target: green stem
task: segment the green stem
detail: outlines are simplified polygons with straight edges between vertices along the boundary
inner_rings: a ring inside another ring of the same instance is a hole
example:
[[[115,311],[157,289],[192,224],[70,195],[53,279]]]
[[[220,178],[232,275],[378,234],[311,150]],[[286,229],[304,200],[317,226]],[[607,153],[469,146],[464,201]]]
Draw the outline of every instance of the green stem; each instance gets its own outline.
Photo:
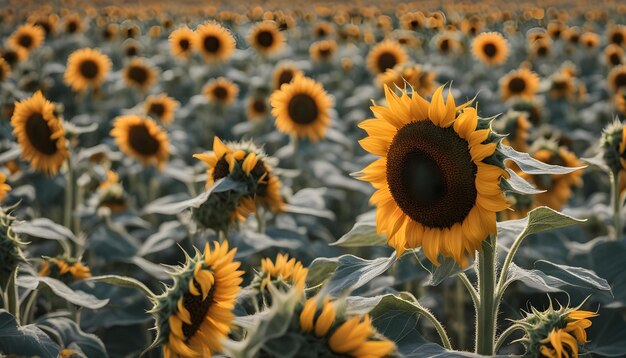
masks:
[[[15,318],[17,323],[20,324],[20,313],[18,297],[18,291],[16,281],[17,280],[18,268],[15,268],[11,275],[7,284],[4,297],[5,303],[5,307],[9,313],[11,313]]]
[[[478,284],[480,300],[479,308],[477,313],[476,334],[476,353],[483,355],[492,356],[494,352],[494,347],[496,324],[497,308],[495,304],[496,263],[495,258],[495,248],[496,240],[495,236],[490,235],[487,240],[483,241],[482,250],[479,254],[478,259]]]
[[[263,217],[263,213],[260,211],[262,210],[261,208],[257,208],[255,215],[257,222],[257,227],[258,233],[264,233],[265,231],[265,226]]]
[[[468,292],[469,292],[476,310],[478,309],[479,302],[479,298],[476,290],[465,273],[463,272],[462,272],[457,275],[460,280],[466,288]]]
[[[495,345],[494,353],[497,353],[506,340],[511,334],[517,330],[523,330],[522,326],[518,324],[513,324],[504,331],[502,333],[498,338]]]
[[[413,303],[418,309],[419,313],[431,322],[435,328],[442,342],[443,347],[449,350],[453,350],[448,336],[443,326],[442,325],[429,310],[423,307],[418,303]]]
[[[457,332],[457,348],[462,349],[466,346],[465,331],[465,306],[466,296],[465,296],[462,283],[457,281],[458,282],[454,282],[455,290],[455,294],[454,298],[455,304],[456,323],[455,327]]]
[[[23,310],[23,314],[22,316],[24,320],[23,324],[27,324],[30,323],[34,320],[35,306],[36,300],[38,295],[38,291],[36,290],[32,290],[34,291],[31,291],[25,306]]]
[[[68,158],[66,162],[67,164],[66,183],[65,192],[64,215],[64,227],[71,229],[72,224],[73,204],[74,199],[73,197],[74,185],[74,181],[72,163],[71,158]]]
[[[619,188],[619,173],[613,173],[613,171],[610,175],[611,187],[611,191],[613,211],[613,221],[615,233],[615,240],[620,242],[622,229],[621,216],[621,204]]]

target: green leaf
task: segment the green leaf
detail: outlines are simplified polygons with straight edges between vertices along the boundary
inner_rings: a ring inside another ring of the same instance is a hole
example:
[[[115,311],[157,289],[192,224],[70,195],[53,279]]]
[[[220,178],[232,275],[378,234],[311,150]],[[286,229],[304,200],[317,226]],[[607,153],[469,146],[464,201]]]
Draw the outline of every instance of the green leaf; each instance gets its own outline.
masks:
[[[592,271],[577,267],[571,267],[547,262],[543,265],[551,268],[551,272],[558,276],[553,276],[537,269],[528,270],[520,267],[512,263],[509,268],[507,278],[506,286],[515,281],[520,281],[526,285],[544,292],[564,292],[566,288],[575,288],[607,293],[611,292],[607,282],[599,277]],[[581,277],[587,277],[582,281]]]
[[[375,212],[372,212],[361,215],[360,220],[358,219],[352,229],[338,240],[336,242],[330,243],[330,246],[353,247],[383,246],[387,246],[387,242],[386,235],[376,233]]]
[[[41,328],[43,326],[55,331],[61,339],[65,347],[67,347],[73,343],[77,345],[84,354],[88,357],[100,358],[101,357],[105,358],[108,356],[104,345],[102,342],[96,335],[83,332],[79,326],[73,321],[65,317],[44,317],[43,321],[38,319],[37,326]]]
[[[103,282],[123,287],[135,288],[143,293],[149,298],[151,299],[155,297],[155,295],[149,288],[139,281],[133,278],[125,276],[113,275],[105,275],[101,276],[96,276],[83,280],[88,281]]]
[[[56,279],[46,276],[24,275],[20,275],[17,282],[20,287],[30,288],[33,287],[40,287],[43,285],[49,287],[54,294],[76,305],[92,309],[97,309],[105,306],[110,301],[106,299],[101,300],[94,296],[79,290],[74,290],[66,285],[66,284]]]
[[[338,266],[327,284],[323,289],[324,292],[332,296],[338,296],[345,292],[353,291],[363,286],[386,271],[396,260],[396,253],[394,252],[389,258],[378,258],[371,260],[364,259],[351,255],[343,255],[338,258]]]
[[[44,358],[56,358],[61,348],[47,336],[41,329],[34,325],[29,325],[20,327],[17,323],[15,317],[5,310],[0,309],[0,353],[5,354],[23,356],[38,356]]]
[[[607,281],[603,278],[598,277],[594,271],[579,267],[574,267],[561,264],[557,264],[543,260],[539,260],[534,264],[534,268],[548,275],[559,279],[573,286],[611,293],[611,288]]]
[[[567,174],[586,167],[585,166],[579,167],[566,167],[544,163],[533,158],[527,153],[518,152],[512,148],[501,143],[497,148],[498,151],[514,162],[520,167],[520,169],[526,173],[535,175],[540,174]]]
[[[599,168],[603,171],[607,173],[611,171],[609,167],[607,165],[604,159],[604,153],[601,151],[592,157],[580,158],[583,161],[591,165],[593,165]]]
[[[514,171],[507,167],[506,171],[511,176],[503,181],[505,190],[521,194],[526,194],[531,195],[541,193],[546,191],[542,190],[536,188],[531,184],[527,181],[521,177]]]
[[[306,282],[306,287],[315,287],[320,285],[330,277],[334,273],[336,269],[339,265],[338,258],[328,258],[320,257],[322,258],[317,258],[310,264],[308,268],[308,272]]]
[[[158,231],[147,238],[139,249],[136,255],[141,256],[145,256],[149,254],[161,251],[173,246],[178,242],[185,238],[187,234],[186,230],[179,220],[174,220],[173,221],[163,222],[159,227]]]
[[[68,240],[68,239],[78,243],[79,241],[70,229],[58,224],[47,218],[37,218],[29,221],[17,221],[12,225],[13,231],[19,234],[32,236],[33,237],[59,241]]]

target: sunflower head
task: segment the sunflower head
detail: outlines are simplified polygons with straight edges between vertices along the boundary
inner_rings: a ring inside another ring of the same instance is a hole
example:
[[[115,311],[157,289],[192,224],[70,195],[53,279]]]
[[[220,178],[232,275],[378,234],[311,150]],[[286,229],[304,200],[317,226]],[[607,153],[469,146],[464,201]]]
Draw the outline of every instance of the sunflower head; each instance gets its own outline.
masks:
[[[157,78],[156,70],[152,67],[148,65],[145,61],[139,58],[135,58],[123,69],[123,76],[127,84],[142,90],[142,91],[146,91],[156,82]]]
[[[322,62],[329,61],[337,51],[337,43],[333,40],[323,40],[312,43],[309,50],[310,55],[314,62]]]
[[[503,143],[508,145],[520,152],[528,152],[528,145],[529,131],[532,127],[532,125],[528,120],[526,112],[520,112],[512,110],[500,117],[493,126],[498,129],[498,132],[508,134]]]
[[[603,153],[603,159],[612,172],[615,174],[626,168],[626,127],[617,119],[616,119],[603,130],[600,143]]]
[[[334,33],[334,27],[332,23],[325,21],[321,22],[318,22],[313,25],[312,30],[313,36],[317,38],[324,38],[329,36]]]
[[[617,109],[621,114],[626,115],[626,90],[622,90],[620,91],[615,96],[615,105]]]
[[[450,35],[446,34],[441,34],[443,35],[438,36],[435,42],[436,47],[438,51],[442,54],[446,56],[458,51],[461,47],[461,45],[457,39]]]
[[[269,104],[266,98],[262,96],[253,96],[248,99],[247,114],[249,120],[254,121],[261,119],[267,116],[269,112]]]
[[[41,276],[48,276],[62,281],[66,283],[71,283],[75,281],[82,280],[91,277],[90,268],[74,258],[63,257],[59,256],[57,257],[42,257],[38,274]]]
[[[531,313],[526,313],[526,317],[520,320],[513,322],[522,326],[525,332],[525,336],[519,340],[526,348],[528,356],[539,357],[553,357],[557,358],[566,357],[577,357],[580,349],[587,341],[586,329],[593,325],[590,319],[598,315],[593,312],[580,310],[579,308],[560,307],[559,309],[554,309],[551,304],[547,310],[542,312],[531,306]]]
[[[158,95],[153,95],[149,96],[144,103],[144,113],[152,118],[159,120],[162,124],[170,124],[174,119],[175,111],[179,105],[179,102],[165,94],[160,94]]]
[[[392,88],[397,86],[397,87],[402,88],[408,85],[412,88],[412,90],[423,96],[430,96],[434,92],[436,73],[427,69],[420,65],[412,64],[403,64],[387,70],[384,74],[379,74],[377,78],[381,84]]]
[[[220,77],[211,80],[203,87],[202,92],[205,95],[209,102],[221,106],[227,106],[235,101],[239,92],[239,87],[233,82],[226,78],[222,77]]]
[[[64,21],[64,28],[66,33],[71,34],[75,34],[83,31],[83,24],[80,15],[76,14],[72,14],[68,16],[67,16]]]
[[[49,101],[38,91],[31,97],[16,103],[11,120],[13,131],[22,150],[22,158],[29,161],[33,169],[53,175],[57,173],[69,154],[62,124],[55,111],[55,105]]]
[[[24,24],[17,28],[17,29],[8,39],[8,43],[10,47],[18,49],[18,48],[28,53],[37,48],[41,46],[45,38],[45,31],[41,27],[28,24]]]
[[[575,78],[571,75],[563,71],[559,71],[551,76],[550,81],[550,85],[549,94],[551,98],[556,99],[572,99],[575,95],[577,89],[575,83]]]
[[[285,38],[276,22],[267,20],[254,25],[249,34],[248,39],[248,43],[258,51],[261,55],[267,56],[275,54],[281,51],[285,44]]]
[[[90,88],[97,88],[103,82],[111,67],[111,62],[109,58],[98,50],[86,48],[75,51],[70,55],[68,59],[66,71],[64,75],[64,79],[67,84],[71,86],[74,91],[82,92]]]
[[[308,270],[302,264],[294,258],[289,258],[288,254],[279,253],[274,261],[270,258],[264,258],[261,262],[261,269],[255,277],[253,284],[264,297],[267,292],[267,288],[270,283],[276,288],[287,292],[292,286],[301,292],[304,288]]]
[[[270,103],[272,107],[272,114],[276,119],[275,124],[279,131],[301,138],[307,138],[313,142],[323,138],[327,129],[330,124],[330,109],[333,104],[332,98],[326,92],[322,86],[313,79],[302,76],[298,76],[291,83],[285,84],[278,90],[273,93],[270,98]]]
[[[622,25],[617,25],[615,26],[614,26],[607,32],[608,42],[619,46],[623,46],[626,42],[626,26]]]
[[[166,132],[151,119],[135,115],[125,115],[116,117],[111,134],[121,151],[128,155],[137,159],[144,165],[154,165],[159,168],[163,168],[168,159],[170,154],[168,137]]]
[[[154,298],[153,307],[150,312],[154,317],[158,336],[152,346],[162,345],[164,357],[209,357],[221,351],[222,347],[221,341],[229,334],[234,316],[233,311],[242,280],[243,271],[238,270],[240,263],[234,260],[236,249],[229,250],[228,242],[221,243],[213,242],[213,248],[207,243],[203,252],[197,250],[194,257],[186,256],[185,265],[178,267],[172,267],[171,275],[174,281],[162,294]]]
[[[611,89],[613,93],[617,93],[621,90],[626,89],[626,65],[620,65],[615,67],[609,72],[608,79],[609,88]]]
[[[500,33],[494,32],[485,32],[487,33],[482,33],[475,38],[472,43],[472,52],[474,56],[482,62],[488,65],[501,65],[507,60],[509,51],[507,41]]]
[[[376,45],[369,53],[366,60],[367,66],[371,73],[375,75],[378,74],[383,73],[389,69],[392,69],[396,66],[407,62],[408,56],[404,48],[395,41],[387,40]]]
[[[526,68],[520,68],[520,69],[509,72],[506,76],[502,78],[500,85],[500,90],[503,101],[515,97],[517,98],[532,99],[539,87],[540,78],[537,74]]]
[[[99,184],[96,192],[97,198],[97,204],[98,208],[108,208],[111,213],[120,213],[125,211],[128,206],[128,198],[120,181],[117,173],[111,170],[108,170],[105,179]]]
[[[19,62],[25,60],[28,56],[28,52],[20,47],[15,48],[9,47],[1,50],[0,56],[9,66],[13,67]]]
[[[12,274],[19,264],[25,262],[25,260],[22,249],[25,245],[17,233],[13,232],[12,225],[15,219],[15,218],[8,213],[2,208],[0,208],[0,257],[2,264],[0,267],[0,286],[5,287]]]
[[[430,103],[414,92],[410,96],[404,90],[399,97],[391,88],[385,88],[387,106],[371,106],[375,118],[364,121],[359,125],[369,136],[359,142],[366,151],[381,157],[357,174],[358,179],[370,182],[376,191],[369,201],[376,206],[376,227],[378,232],[387,234],[389,245],[395,248],[399,256],[407,249],[421,247],[429,260],[439,266],[439,256],[450,257],[461,265],[466,265],[476,249],[480,251],[483,241],[491,234],[496,234],[496,213],[509,208],[500,185],[501,178],[509,177],[501,160],[494,154],[500,137],[493,132],[488,120],[479,119],[476,109],[469,107],[470,101],[457,107],[451,93],[444,102],[443,85],[434,94]]]
[[[222,25],[216,22],[208,22],[199,26],[196,30],[196,34],[193,40],[193,45],[202,55],[206,62],[213,63],[220,63],[228,60],[235,50],[236,44],[235,38],[229,30]]]
[[[586,32],[581,35],[581,42],[589,49],[594,49],[598,47],[600,40],[600,39],[599,35],[593,32]]]
[[[297,77],[303,75],[303,72],[292,63],[287,62],[279,64],[275,69],[272,76],[273,78],[273,89],[275,90],[280,89],[283,84],[290,83]]]
[[[195,43],[197,34],[192,30],[187,27],[182,27],[175,30],[170,34],[169,39],[170,50],[172,54],[176,57],[183,58],[188,58],[193,54],[194,44]]]

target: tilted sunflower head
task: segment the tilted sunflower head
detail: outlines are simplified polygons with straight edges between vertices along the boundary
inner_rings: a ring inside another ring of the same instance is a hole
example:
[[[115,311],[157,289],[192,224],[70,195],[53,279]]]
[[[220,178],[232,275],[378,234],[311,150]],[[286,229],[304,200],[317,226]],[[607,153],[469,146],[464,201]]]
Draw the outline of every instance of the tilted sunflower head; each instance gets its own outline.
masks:
[[[96,205],[100,208],[108,208],[113,213],[119,213],[125,211],[128,206],[128,198],[120,181],[118,174],[111,170],[107,170],[106,179],[99,184],[96,192],[97,200]]]
[[[10,185],[6,183],[7,179],[7,178],[4,172],[0,172],[0,203],[5,198],[11,189]],[[10,168],[7,169],[11,170]]]
[[[199,51],[206,62],[211,63],[219,63],[228,60],[235,50],[236,42],[232,33],[222,25],[216,22],[212,21],[198,26],[196,30],[196,34],[193,40],[193,46]]]
[[[626,128],[617,118],[603,130],[600,142],[600,146],[603,152],[603,159],[607,165],[614,174],[626,169]]]
[[[48,276],[62,281],[66,283],[70,283],[91,277],[90,268],[82,263],[78,260],[73,258],[59,256],[57,257],[42,257],[38,274],[41,276]]]
[[[195,32],[187,27],[182,27],[175,30],[170,34],[169,39],[170,50],[172,54],[176,57],[183,58],[188,58],[193,54],[195,39],[197,35]]]
[[[608,81],[609,87],[613,93],[617,93],[622,90],[626,90],[626,65],[620,65],[615,67],[609,72],[608,77]]]
[[[626,89],[623,89],[616,94],[615,99],[615,105],[618,110],[621,114],[626,115]]]
[[[55,105],[49,101],[38,91],[31,97],[16,103],[11,120],[15,137],[22,150],[21,157],[30,162],[33,169],[52,175],[56,174],[69,156],[69,152],[62,122],[55,110]]]
[[[68,59],[66,71],[64,75],[64,80],[74,91],[81,92],[91,88],[97,88],[105,79],[111,67],[111,62],[108,56],[102,54],[99,50],[95,49],[86,48],[75,51],[71,54]]]
[[[323,40],[312,43],[309,50],[310,56],[314,62],[320,62],[329,61],[333,57],[337,50],[337,43],[333,40]]]
[[[604,50],[604,57],[607,64],[611,67],[617,66],[621,65],[625,63],[625,55],[624,51],[622,47],[614,44],[609,44]]]
[[[239,270],[240,263],[234,260],[236,249],[229,250],[228,242],[221,243],[213,242],[213,248],[207,243],[203,252],[197,250],[194,257],[186,256],[186,263],[182,266],[172,268],[173,283],[160,295],[154,298],[153,307],[150,312],[154,316],[157,336],[152,346],[162,345],[164,357],[210,357],[222,350],[221,341],[229,334],[234,316],[233,311],[242,280],[243,271]]]
[[[5,287],[11,276],[21,262],[25,262],[25,260],[22,249],[25,245],[18,234],[13,231],[12,225],[15,220],[15,218],[8,213],[5,208],[0,208],[0,257],[2,264],[0,267],[0,286]]]
[[[0,83],[5,81],[9,76],[11,72],[11,67],[7,61],[4,58],[0,57]]]
[[[434,94],[430,103],[414,92],[410,96],[404,90],[399,97],[391,88],[385,87],[387,107],[377,105],[370,107],[376,117],[363,122],[358,126],[367,132],[369,136],[359,142],[365,150],[380,157],[356,175],[358,179],[370,182],[376,191],[369,201],[376,206],[376,228],[379,233],[385,233],[389,244],[401,255],[405,250],[421,247],[427,258],[439,266],[439,256],[450,257],[463,266],[467,265],[469,256],[473,256],[475,251],[481,249],[483,240],[496,232],[496,213],[510,208],[500,184],[502,179],[509,176],[500,157],[496,155],[496,148],[501,137],[492,131],[489,120],[480,119],[475,108],[469,107],[470,101],[457,107],[451,93],[444,102],[443,85]]]
[[[294,258],[289,258],[288,254],[279,253],[274,261],[270,258],[264,258],[261,262],[261,269],[256,275],[253,282],[253,286],[259,291],[259,294],[263,296],[265,302],[271,302],[271,295],[269,295],[268,287],[271,283],[275,289],[286,291],[293,287],[300,291],[304,290],[308,269],[303,266],[302,263]]]
[[[145,100],[144,105],[144,110],[147,115],[153,118],[158,120],[164,124],[170,124],[174,120],[174,116],[175,112],[179,105],[179,102],[165,94],[161,94],[157,95],[151,95]]]
[[[166,132],[151,119],[135,115],[123,115],[116,117],[111,134],[121,151],[126,154],[137,159],[144,165],[154,165],[162,169],[170,156],[169,140]]]
[[[248,99],[247,112],[248,120],[254,121],[259,120],[266,117],[269,113],[269,104],[267,98],[259,95],[254,95],[256,96],[252,96]]]
[[[588,311],[580,310],[580,306],[575,308],[563,307],[554,310],[551,303],[547,310],[542,312],[531,306],[531,313],[526,313],[526,317],[513,323],[522,326],[526,334],[519,340],[526,348],[528,356],[537,357],[559,358],[570,357],[577,357],[581,348],[587,341],[587,336],[586,329],[592,325],[590,318],[597,316],[597,313]]]

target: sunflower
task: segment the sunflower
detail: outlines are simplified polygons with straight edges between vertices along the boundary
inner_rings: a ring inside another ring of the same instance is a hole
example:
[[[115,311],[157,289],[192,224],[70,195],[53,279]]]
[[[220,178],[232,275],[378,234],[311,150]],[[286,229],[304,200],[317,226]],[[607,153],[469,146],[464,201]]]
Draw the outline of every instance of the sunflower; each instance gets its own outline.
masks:
[[[172,54],[176,57],[183,58],[187,58],[191,56],[193,52],[193,44],[195,43],[197,34],[192,30],[187,27],[182,27],[177,29],[170,34],[169,39],[170,50]]]
[[[502,166],[487,164],[497,162],[494,155],[497,145],[487,122],[478,119],[476,108],[467,108],[469,102],[457,107],[453,97],[449,94],[444,104],[443,86],[437,89],[430,103],[414,92],[410,98],[404,90],[400,98],[387,86],[385,90],[388,107],[376,106],[370,107],[377,118],[364,121],[359,126],[370,135],[359,142],[366,151],[381,157],[357,174],[359,179],[370,182],[376,191],[369,201],[377,206],[376,217],[377,232],[387,234],[388,242],[400,255],[407,249],[421,247],[429,260],[437,266],[439,254],[452,258],[462,266],[467,265],[467,256],[480,249],[483,241],[490,234],[496,234],[496,213],[509,208],[500,185],[501,177],[509,177]],[[462,113],[457,116],[457,112],[463,109]]]
[[[3,200],[11,189],[11,186],[6,183],[6,175],[2,172],[0,172],[0,202]]]
[[[576,45],[580,43],[581,33],[580,28],[576,27],[569,27],[565,33],[564,32],[565,37],[572,45]]]
[[[45,38],[45,32],[42,28],[28,24],[24,24],[19,27],[8,39],[8,45],[13,48],[17,49],[21,49],[28,53],[37,48],[41,46]]]
[[[609,87],[613,93],[616,93],[625,88],[626,88],[626,65],[620,65],[615,67],[609,72],[608,77],[608,83]]]
[[[164,166],[170,155],[169,142],[167,133],[161,128],[151,119],[147,118],[143,118],[137,115],[124,115],[116,117],[111,134],[121,151],[128,155],[137,159],[144,165],[152,164],[160,168]]]
[[[11,67],[4,58],[0,57],[0,83],[5,81],[9,76],[11,71]]]
[[[527,113],[511,110],[495,122],[498,126],[499,132],[509,134],[503,141],[503,143],[510,146],[514,149],[520,152],[528,152],[528,145],[529,131],[532,126],[527,117]],[[509,161],[507,164],[514,162]]]
[[[569,99],[573,98],[576,93],[575,78],[564,71],[559,71],[551,76],[550,83],[549,95],[554,99]]]
[[[107,24],[102,31],[102,36],[105,41],[109,41],[114,39],[116,36],[118,32],[118,25],[116,24]]]
[[[435,43],[437,48],[440,53],[444,55],[448,55],[459,50],[461,48],[461,44],[454,37],[447,34],[444,34],[437,37]]]
[[[234,51],[236,46],[236,42],[234,37],[230,31],[220,24],[216,22],[207,22],[197,27],[193,43],[195,48],[199,50],[206,62],[213,63],[219,63],[228,60]]]
[[[152,67],[148,65],[145,61],[139,58],[135,58],[124,68],[123,72],[123,76],[127,84],[138,88],[145,91],[156,82],[157,78],[156,70]]]
[[[73,14],[64,19],[64,28],[66,33],[71,34],[75,34],[83,31],[83,25],[81,17],[77,14]]]
[[[366,60],[367,66],[371,73],[376,74],[384,73],[388,69],[394,68],[395,66],[407,62],[408,56],[404,48],[395,41],[387,40],[376,45],[369,53]]]
[[[322,339],[326,344],[332,355],[354,357],[385,357],[391,354],[395,349],[395,344],[383,337],[378,336],[369,315],[352,317],[348,319],[338,317],[334,303],[327,298],[320,300],[316,295],[306,301],[301,310],[298,321],[300,331],[308,337],[306,341]],[[319,301],[322,301],[319,308]]]
[[[239,88],[236,84],[229,80],[223,77],[219,77],[210,81],[203,87],[202,92],[207,98],[210,103],[214,103],[219,105],[226,106],[234,102],[236,99],[239,92]]]
[[[612,67],[621,65],[625,63],[624,58],[625,58],[624,51],[620,46],[613,44],[609,44],[604,50],[604,57],[607,64]]]
[[[273,77],[273,87],[275,90],[280,89],[283,84],[292,82],[293,79],[300,75],[303,75],[303,72],[291,62],[283,62],[275,67],[272,77]]]
[[[175,111],[179,105],[179,102],[165,94],[161,94],[157,95],[152,95],[147,98],[144,103],[144,110],[147,115],[153,118],[158,120],[164,124],[169,124],[173,121],[174,117]]]
[[[550,56],[552,44],[550,38],[544,38],[546,39],[541,39],[531,42],[529,46],[530,53],[535,57],[544,58]]]
[[[330,118],[329,111],[333,104],[332,98],[327,94],[322,85],[310,78],[299,76],[290,83],[284,85],[273,93],[270,98],[270,103],[272,107],[271,113],[276,117],[275,124],[279,131],[293,135],[301,138],[308,137],[313,143],[325,136],[326,130],[330,124]]]
[[[248,43],[260,53],[266,56],[276,54],[284,47],[285,39],[278,26],[274,21],[264,21],[254,25],[249,34],[248,39]]]
[[[312,30],[313,36],[317,38],[324,38],[329,36],[333,34],[335,29],[332,23],[324,21],[325,22],[319,22],[313,25]]]
[[[488,65],[502,65],[507,59],[509,50],[507,41],[500,33],[494,32],[485,32],[487,33],[482,33],[475,38],[472,43],[472,52],[474,56],[482,62]]]
[[[305,285],[308,269],[303,266],[302,263],[293,258],[289,259],[289,255],[285,254],[279,253],[274,262],[270,258],[266,258],[261,261],[261,270],[256,281],[260,281],[260,290],[263,292],[270,282],[276,286],[282,284],[286,284],[290,287],[294,286],[303,291]]]
[[[1,50],[1,54],[0,56],[9,66],[13,67],[19,62],[25,60],[28,56],[28,52],[24,49],[20,47],[16,48],[12,48],[8,47],[10,48],[5,48]]]
[[[410,13],[403,14],[400,19],[401,28],[408,30],[417,31],[424,28],[426,19],[422,12],[408,12]]]
[[[626,26],[622,25],[617,25],[615,26],[614,26],[607,32],[608,42],[619,46],[624,46],[626,43]]]
[[[44,257],[41,262],[41,266],[38,275],[41,276],[48,276],[62,280],[66,282],[72,282],[72,281],[85,279],[91,277],[90,268],[79,261],[72,259],[59,257],[55,258]]]
[[[503,101],[504,100],[514,97],[520,97],[526,99],[532,99],[538,89],[540,79],[538,75],[526,68],[519,68],[521,69],[511,71],[504,77],[502,79],[500,83],[500,90]]]
[[[46,36],[52,35],[55,31],[57,22],[59,17],[55,14],[48,15],[42,14],[34,18],[33,25],[41,27],[45,32]]]
[[[111,67],[111,62],[108,56],[102,54],[99,50],[95,49],[86,48],[75,51],[68,57],[67,67],[64,76],[65,82],[72,87],[73,91],[82,92],[90,88],[96,88],[103,82]]]
[[[553,21],[548,24],[547,28],[547,32],[553,40],[554,39],[559,39],[565,31],[566,30],[566,26],[560,22],[558,21]]]
[[[130,58],[138,56],[140,52],[141,48],[141,46],[139,42],[133,39],[126,39],[123,44],[123,47],[125,56]]]
[[[615,105],[618,111],[623,114],[626,115],[626,90],[622,90],[616,94],[615,99]]]
[[[434,80],[436,77],[436,73],[426,70],[422,66],[413,64],[404,64],[388,70],[383,74],[379,74],[377,78],[380,83],[389,87],[397,86],[401,88],[407,84],[411,86],[413,91],[415,91],[423,96],[429,96],[434,92],[435,86]]]
[[[229,250],[228,242],[221,243],[213,242],[213,250],[207,242],[203,254],[196,250],[196,255],[192,258],[187,255],[187,262],[173,273],[174,283],[160,295],[154,299],[154,306],[151,312],[155,317],[159,335],[155,344],[162,343],[163,357],[168,358],[183,357],[187,358],[198,357],[210,357],[222,350],[221,342],[229,334],[235,315],[232,313],[241,284],[244,271],[238,270],[240,263],[234,260],[236,249]]]
[[[248,119],[254,121],[265,117],[268,113],[269,106],[266,98],[258,96],[253,96],[248,99],[247,112]]]
[[[120,213],[125,211],[128,207],[128,199],[124,192],[124,189],[117,173],[110,170],[107,170],[106,179],[99,184],[97,188],[97,200],[96,204],[98,208],[102,207],[106,207],[113,213]]]
[[[337,43],[333,40],[324,40],[315,42],[310,46],[309,51],[311,57],[314,62],[322,62],[329,61],[337,51]]]
[[[480,17],[476,15],[472,15],[469,19],[463,19],[460,24],[460,28],[462,32],[470,36],[475,36],[483,29],[484,25],[484,20]]]
[[[29,161],[34,169],[53,175],[57,173],[69,154],[61,120],[55,115],[55,105],[49,101],[38,91],[31,97],[16,103],[11,120],[15,137],[22,150],[22,158]]]

